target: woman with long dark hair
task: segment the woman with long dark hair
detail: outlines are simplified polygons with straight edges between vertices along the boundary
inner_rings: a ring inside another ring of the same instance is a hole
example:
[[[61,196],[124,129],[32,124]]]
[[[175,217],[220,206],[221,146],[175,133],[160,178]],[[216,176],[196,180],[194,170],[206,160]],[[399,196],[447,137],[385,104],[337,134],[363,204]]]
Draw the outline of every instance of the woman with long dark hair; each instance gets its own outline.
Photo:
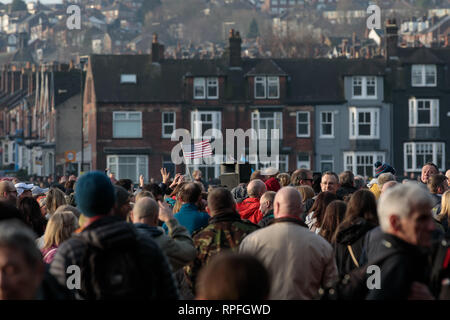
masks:
[[[30,197],[23,197],[19,202],[18,208],[26,223],[37,235],[39,238],[43,235],[45,231],[47,220],[42,216],[40,207],[38,202],[34,198]]]
[[[338,200],[333,200],[327,207],[324,215],[323,222],[320,228],[319,234],[329,242],[331,243],[334,235],[339,225],[344,219],[347,205],[344,201]]]
[[[332,193],[327,191],[328,192],[322,192],[318,195],[313,204],[310,210],[310,212],[306,217],[305,222],[308,226],[310,230],[318,234],[321,226],[323,222],[323,218],[325,213],[326,207],[333,201],[338,199],[336,195]]]
[[[332,241],[335,250],[337,267],[340,274],[343,275],[360,266],[360,259],[363,249],[365,234],[378,225],[378,221],[376,199],[373,193],[368,190],[359,190],[350,197],[344,219],[337,229]]]

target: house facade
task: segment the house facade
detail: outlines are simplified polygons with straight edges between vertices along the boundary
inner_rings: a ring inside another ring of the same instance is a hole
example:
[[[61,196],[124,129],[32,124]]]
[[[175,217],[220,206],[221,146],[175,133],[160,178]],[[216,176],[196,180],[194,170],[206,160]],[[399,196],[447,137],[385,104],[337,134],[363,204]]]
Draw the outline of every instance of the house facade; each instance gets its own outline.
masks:
[[[389,99],[393,105],[393,124],[392,128],[393,136],[394,163],[397,170],[407,176],[419,174],[424,163],[432,161],[443,171],[450,167],[450,158],[448,152],[448,148],[450,144],[450,70],[450,48],[403,48],[397,47],[397,27],[394,21],[388,26],[387,51],[387,65],[391,71],[388,81],[391,88],[391,95]]]

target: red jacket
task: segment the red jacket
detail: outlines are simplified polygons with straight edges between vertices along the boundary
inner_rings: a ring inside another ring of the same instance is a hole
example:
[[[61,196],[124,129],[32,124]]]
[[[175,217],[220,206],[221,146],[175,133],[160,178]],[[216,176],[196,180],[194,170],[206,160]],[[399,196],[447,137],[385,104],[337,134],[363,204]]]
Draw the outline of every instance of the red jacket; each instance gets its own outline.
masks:
[[[277,179],[273,177],[272,177],[265,181],[265,186],[266,184],[267,191],[271,191],[278,192],[278,191],[281,187]]]
[[[240,215],[243,220],[247,219],[248,220],[255,224],[257,224],[263,217],[263,215],[259,209],[260,203],[259,199],[257,198],[248,198],[236,205],[236,208]]]

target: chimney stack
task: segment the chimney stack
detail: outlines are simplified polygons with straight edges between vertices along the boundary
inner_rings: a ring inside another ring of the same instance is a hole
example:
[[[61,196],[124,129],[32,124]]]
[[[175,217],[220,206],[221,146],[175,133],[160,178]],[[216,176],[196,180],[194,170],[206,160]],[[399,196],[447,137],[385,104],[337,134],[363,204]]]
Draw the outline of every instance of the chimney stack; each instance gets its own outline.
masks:
[[[398,55],[398,26],[397,26],[395,18],[393,19],[388,19],[386,25],[386,53],[387,59],[394,59],[399,56]]]
[[[152,58],[152,63],[158,63],[162,60],[164,59],[164,46],[159,44],[158,41],[158,37],[156,33],[153,34],[152,45],[152,54],[151,52]]]
[[[239,31],[234,32],[234,28],[230,30],[229,39],[229,67],[242,67],[241,49],[241,45],[242,41],[240,36]]]

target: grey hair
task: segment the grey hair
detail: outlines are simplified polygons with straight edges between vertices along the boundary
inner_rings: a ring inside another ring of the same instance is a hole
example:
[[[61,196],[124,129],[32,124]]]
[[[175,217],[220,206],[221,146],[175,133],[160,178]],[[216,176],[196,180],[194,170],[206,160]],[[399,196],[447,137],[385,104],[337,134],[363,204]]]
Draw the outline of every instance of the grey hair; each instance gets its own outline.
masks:
[[[0,222],[0,247],[13,247],[20,250],[24,255],[26,260],[30,266],[34,266],[37,262],[42,261],[42,255],[35,243],[36,235],[33,231],[20,221],[16,220],[8,220]]]
[[[415,183],[408,182],[403,184],[399,184],[393,187],[388,189],[385,193],[381,194],[378,204],[378,214],[380,226],[383,231],[387,232],[390,226],[389,221],[390,216],[395,215],[401,218],[407,218],[417,206],[427,205],[432,207],[432,198],[428,191],[425,187]]]
[[[383,173],[378,177],[377,182],[379,187],[382,188],[382,187],[386,182],[391,181],[395,181],[395,177],[392,173],[388,172],[384,173]]]

